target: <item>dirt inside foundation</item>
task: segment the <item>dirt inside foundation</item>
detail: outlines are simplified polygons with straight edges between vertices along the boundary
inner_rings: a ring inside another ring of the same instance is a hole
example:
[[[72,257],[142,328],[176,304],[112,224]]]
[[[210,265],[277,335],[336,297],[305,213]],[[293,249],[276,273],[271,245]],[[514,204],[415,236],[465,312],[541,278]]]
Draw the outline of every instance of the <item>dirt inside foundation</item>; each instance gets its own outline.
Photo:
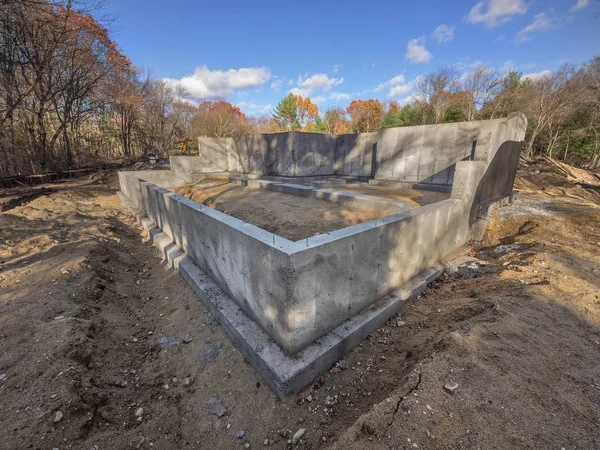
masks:
[[[348,192],[356,194],[368,195],[403,201],[410,203],[413,208],[417,208],[441,201],[450,198],[450,193],[424,190],[401,187],[393,186],[376,186],[363,183],[356,183],[354,184],[347,184],[336,188],[336,190]]]
[[[341,205],[328,201],[275,192],[264,189],[255,189],[242,186],[222,180],[210,178],[190,183],[173,190],[178,194],[191,199],[290,240],[295,241],[303,239],[383,217],[388,214]],[[204,188],[195,186],[215,182],[213,187]]]

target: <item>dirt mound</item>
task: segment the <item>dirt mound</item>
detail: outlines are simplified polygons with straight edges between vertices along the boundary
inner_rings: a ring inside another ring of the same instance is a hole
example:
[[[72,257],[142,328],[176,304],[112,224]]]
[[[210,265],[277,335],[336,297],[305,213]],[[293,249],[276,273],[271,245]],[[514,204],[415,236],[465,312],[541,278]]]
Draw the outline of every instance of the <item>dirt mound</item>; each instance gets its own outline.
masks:
[[[521,162],[515,182],[515,188],[521,191],[531,193],[541,193],[553,197],[558,196],[569,197],[578,201],[591,202],[600,205],[600,176],[595,173],[568,165],[564,163],[546,158],[537,158],[530,162]]]

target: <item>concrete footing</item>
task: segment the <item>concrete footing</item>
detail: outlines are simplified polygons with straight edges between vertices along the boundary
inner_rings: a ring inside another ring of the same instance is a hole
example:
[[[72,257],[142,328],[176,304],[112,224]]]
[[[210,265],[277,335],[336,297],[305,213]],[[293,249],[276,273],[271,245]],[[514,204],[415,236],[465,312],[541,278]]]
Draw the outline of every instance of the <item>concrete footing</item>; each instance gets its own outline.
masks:
[[[142,226],[147,229],[152,243],[160,250],[165,261],[180,273],[223,327],[236,346],[253,366],[264,381],[280,399],[295,394],[311,383],[369,335],[402,309],[406,301],[422,293],[430,283],[439,277],[443,271],[442,266],[438,265],[431,267],[409,281],[402,287],[346,321],[301,351],[291,356],[286,355],[278,344],[265,333],[243,310],[180,250],[166,234],[160,231],[150,219],[137,212],[135,215]],[[127,198],[119,195],[123,202],[127,205]]]

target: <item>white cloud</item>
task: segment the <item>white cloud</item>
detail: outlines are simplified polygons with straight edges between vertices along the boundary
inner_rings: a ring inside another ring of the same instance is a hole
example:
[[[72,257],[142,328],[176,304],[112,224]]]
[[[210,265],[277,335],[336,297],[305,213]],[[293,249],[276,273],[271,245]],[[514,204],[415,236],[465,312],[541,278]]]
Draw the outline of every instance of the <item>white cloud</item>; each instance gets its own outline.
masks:
[[[399,104],[403,106],[413,102],[415,99],[413,95],[408,95],[410,96],[407,96],[398,100],[397,100]]]
[[[385,82],[378,85],[374,88],[374,91],[380,91],[388,87],[397,85],[402,83],[405,81],[405,77],[402,75],[398,75]]]
[[[412,85],[408,84],[404,84],[406,85],[398,85],[391,88],[389,92],[388,97],[395,97],[402,94],[405,94],[411,90],[412,90]]]
[[[237,89],[246,89],[260,86],[267,82],[271,76],[269,69],[265,67],[257,68],[252,68],[230,69],[225,71],[219,70],[212,71],[206,65],[196,68],[193,75],[178,79],[166,78],[163,80],[172,85],[179,85],[186,89],[192,98],[200,99],[211,98],[221,98],[229,96]]]
[[[535,14],[533,22],[518,32],[515,38],[516,42],[522,42],[531,39],[531,34],[536,32],[545,31],[551,29],[558,28],[560,25],[558,19],[552,17],[548,17],[545,12],[540,13],[536,15]]]
[[[277,92],[280,90],[282,84],[282,80],[280,79],[276,79],[271,83],[270,87]]]
[[[474,24],[483,23],[490,28],[500,25],[507,22],[517,15],[524,15],[527,11],[530,5],[525,3],[525,0],[483,0],[474,5],[470,11],[466,21]]]
[[[528,79],[532,80],[530,81],[535,81],[542,78],[548,77],[552,74],[550,70],[545,70],[543,71],[526,74],[521,77],[521,81]]]
[[[571,12],[582,10],[585,8],[590,4],[591,0],[577,0],[576,4],[572,7],[570,9]]]
[[[304,97],[310,97],[314,102],[314,99],[310,95],[321,92],[329,92],[335,86],[342,84],[344,80],[342,77],[338,78],[330,77],[327,74],[321,73],[311,75],[310,77],[306,74],[303,76],[299,76],[296,84],[298,85],[289,90],[290,93]],[[321,97],[324,101],[326,97]]]
[[[315,74],[309,77],[306,74],[303,78],[301,75],[298,79],[298,87],[310,90],[311,91],[328,91],[332,89],[332,87],[343,83],[344,79],[342,78],[330,78],[327,74],[322,73],[318,74]]]
[[[336,101],[343,101],[348,100],[350,99],[350,95],[346,93],[332,92],[329,97],[329,99]]]
[[[332,72],[335,73],[337,73],[341,68],[341,64],[334,64],[332,68]]]
[[[426,63],[430,61],[433,55],[425,49],[425,38],[421,37],[422,38],[413,39],[408,42],[406,57],[409,60],[414,63]]]
[[[439,43],[448,42],[453,40],[454,36],[454,32],[455,26],[449,26],[445,24],[442,24],[436,28],[432,34],[433,38]]]
[[[522,69],[531,69],[536,67],[536,63],[525,63],[518,66]]]
[[[302,89],[297,87],[293,87],[289,92],[296,96],[297,95],[304,97],[309,97],[311,93],[311,90],[309,89]]]
[[[398,75],[387,81],[376,86],[372,91],[378,92],[384,89],[389,88],[388,97],[394,97],[409,92],[412,88],[412,83],[405,83],[405,77],[402,75]]]
[[[326,98],[322,96],[316,96],[311,98],[312,103],[313,103],[318,105],[324,103],[326,100]]]
[[[269,112],[273,109],[273,105],[271,104],[260,105],[252,103],[242,102],[241,102],[236,105],[242,109],[247,110],[253,112]]]

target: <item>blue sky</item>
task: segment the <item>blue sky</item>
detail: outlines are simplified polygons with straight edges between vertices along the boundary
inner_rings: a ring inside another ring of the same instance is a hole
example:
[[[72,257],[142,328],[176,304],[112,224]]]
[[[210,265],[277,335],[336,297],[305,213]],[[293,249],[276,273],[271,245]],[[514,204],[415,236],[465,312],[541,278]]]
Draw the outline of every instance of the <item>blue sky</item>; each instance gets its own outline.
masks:
[[[484,0],[452,1],[444,0],[408,2],[397,1],[316,1],[288,2],[235,0],[206,2],[195,0],[111,0],[105,5],[104,14],[117,19],[110,26],[121,48],[138,67],[150,70],[155,77],[183,84],[196,102],[222,98],[239,105],[246,114],[270,114],[277,102],[290,91],[311,97],[322,109],[347,105],[352,98],[409,101],[412,84],[417,77],[441,67],[452,65],[466,73],[479,60],[503,72],[509,66],[533,77],[558,68],[565,63],[580,64],[600,53],[600,0]]]

